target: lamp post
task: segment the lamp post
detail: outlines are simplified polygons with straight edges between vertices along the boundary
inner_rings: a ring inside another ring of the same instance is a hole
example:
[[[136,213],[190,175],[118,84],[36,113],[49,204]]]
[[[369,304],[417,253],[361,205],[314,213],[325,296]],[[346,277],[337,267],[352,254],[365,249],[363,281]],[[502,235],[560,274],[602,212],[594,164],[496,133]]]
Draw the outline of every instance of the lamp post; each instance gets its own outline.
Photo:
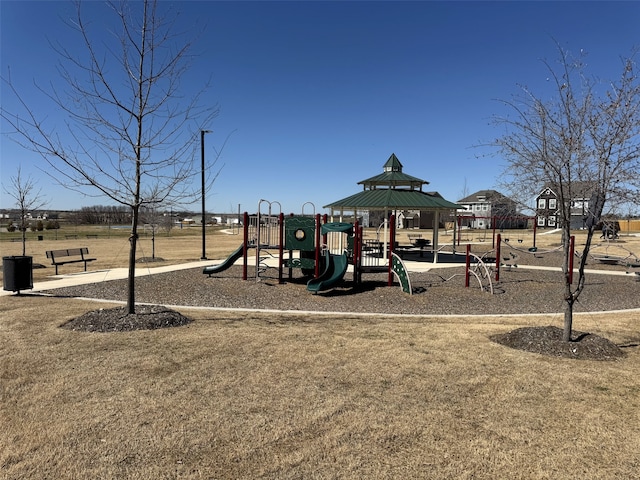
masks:
[[[201,260],[206,260],[206,249],[205,220],[205,154],[204,137],[206,133],[211,133],[211,130],[201,130],[201,170],[202,206],[202,253]]]

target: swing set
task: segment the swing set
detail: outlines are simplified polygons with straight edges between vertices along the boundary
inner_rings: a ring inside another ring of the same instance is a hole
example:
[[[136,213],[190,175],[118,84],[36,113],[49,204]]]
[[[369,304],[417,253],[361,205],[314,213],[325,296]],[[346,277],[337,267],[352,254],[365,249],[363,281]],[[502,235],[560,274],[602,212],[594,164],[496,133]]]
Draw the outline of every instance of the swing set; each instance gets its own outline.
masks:
[[[457,236],[454,240],[454,244],[460,245],[461,242],[469,243],[473,241],[473,232],[482,229],[482,236],[477,236],[477,241],[482,242],[487,241],[488,233],[491,229],[491,234],[492,248],[496,248],[496,235],[499,233],[504,233],[505,229],[510,230],[515,230],[517,237],[517,243],[521,244],[525,242],[527,236],[532,235],[532,245],[529,250],[533,252],[537,250],[536,244],[537,228],[536,217],[520,216],[481,216],[468,215],[466,216],[457,216]],[[505,243],[509,243],[510,237],[503,238]],[[471,228],[475,225],[481,226],[481,228]],[[528,228],[528,224],[532,224],[532,229]]]

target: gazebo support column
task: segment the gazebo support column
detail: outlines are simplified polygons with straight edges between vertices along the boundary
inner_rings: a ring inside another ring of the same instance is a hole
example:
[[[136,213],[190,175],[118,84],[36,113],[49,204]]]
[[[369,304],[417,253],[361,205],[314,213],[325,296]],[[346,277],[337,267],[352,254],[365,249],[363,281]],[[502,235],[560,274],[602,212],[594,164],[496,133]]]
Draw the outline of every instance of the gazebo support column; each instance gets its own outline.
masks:
[[[434,220],[433,239],[432,243],[433,245],[433,262],[438,264],[438,240],[440,211],[435,209],[434,215]]]
[[[454,217],[452,244],[452,249],[455,256],[456,250],[456,246],[457,236],[459,235],[458,226],[458,215],[457,210],[455,210]]]
[[[389,210],[385,208],[384,223],[384,241],[383,256],[383,260],[386,262],[388,258],[388,254],[389,228]]]

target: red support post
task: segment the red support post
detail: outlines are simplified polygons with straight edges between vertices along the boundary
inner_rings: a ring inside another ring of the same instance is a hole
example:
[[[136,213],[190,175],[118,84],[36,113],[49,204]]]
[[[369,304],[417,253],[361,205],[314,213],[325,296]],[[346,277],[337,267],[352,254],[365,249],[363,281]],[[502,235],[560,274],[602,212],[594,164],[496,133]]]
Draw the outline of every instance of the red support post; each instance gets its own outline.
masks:
[[[320,251],[321,247],[320,242],[320,235],[321,227],[320,218],[320,214],[317,214],[316,217],[315,240],[316,247],[315,256],[315,271],[314,273],[316,279],[320,276],[319,264],[320,266]]]
[[[248,242],[249,216],[247,212],[244,212],[243,219],[243,277],[242,275],[243,280],[247,280],[247,266],[248,246]]]
[[[283,284],[283,275],[284,253],[284,214],[280,212],[279,219],[280,226],[279,231],[279,274],[278,272],[279,278],[279,284]]]
[[[362,273],[362,253],[363,245],[364,227],[360,225],[359,230],[359,241],[358,264],[358,270],[357,283],[359,284],[361,283]]]
[[[501,252],[500,254],[501,246],[501,235],[499,232],[497,235],[496,257],[495,266],[496,264],[496,269],[495,282],[499,281],[500,265]]]
[[[492,246],[493,250],[495,248],[496,230],[496,216],[493,216],[492,219],[493,226],[492,241]]]

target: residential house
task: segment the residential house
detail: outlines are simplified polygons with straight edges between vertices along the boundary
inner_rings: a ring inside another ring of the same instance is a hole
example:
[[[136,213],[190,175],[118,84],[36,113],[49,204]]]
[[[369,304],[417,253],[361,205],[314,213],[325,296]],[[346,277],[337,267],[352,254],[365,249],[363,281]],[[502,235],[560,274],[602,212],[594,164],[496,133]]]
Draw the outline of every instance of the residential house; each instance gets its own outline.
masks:
[[[554,190],[550,187],[545,187],[536,198],[536,220],[538,228],[557,228],[558,224],[558,197]]]
[[[522,227],[522,222],[526,227],[526,222],[523,217],[518,211],[516,202],[512,200],[496,190],[481,190],[461,199],[455,202],[465,207],[457,211],[457,215],[460,219],[460,225],[475,229],[492,228],[494,218],[498,224],[497,227],[502,227],[507,220],[509,228],[515,228]]]
[[[558,187],[553,185],[546,185],[536,198],[536,206],[537,228],[556,228],[560,227],[561,219],[560,205],[558,192]],[[593,186],[588,182],[573,182],[571,186],[571,209],[570,213],[571,217],[570,221],[571,229],[581,229],[585,228],[585,224],[589,209],[589,204],[593,190]]]

